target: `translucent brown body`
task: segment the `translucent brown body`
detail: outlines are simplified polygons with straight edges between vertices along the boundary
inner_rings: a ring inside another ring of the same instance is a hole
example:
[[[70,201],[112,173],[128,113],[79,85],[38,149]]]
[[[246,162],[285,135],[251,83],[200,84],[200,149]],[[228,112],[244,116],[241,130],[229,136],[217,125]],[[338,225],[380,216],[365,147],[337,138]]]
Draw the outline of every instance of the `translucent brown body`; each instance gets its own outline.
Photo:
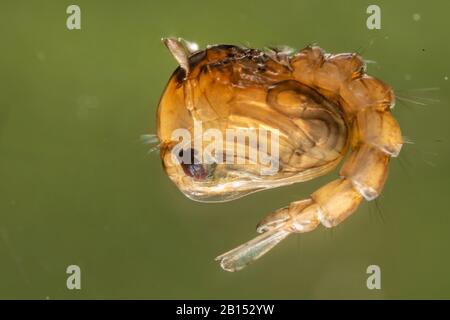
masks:
[[[259,224],[257,229],[262,235],[218,257],[224,269],[230,271],[239,270],[265,253],[292,232],[306,232],[315,229],[320,223],[326,227],[334,227],[355,211],[363,199],[372,200],[380,194],[388,174],[389,159],[398,155],[403,143],[399,126],[390,111],[394,103],[394,93],[390,87],[378,80],[365,74],[364,61],[356,54],[327,54],[317,46],[308,47],[295,54],[274,50],[263,52],[258,50],[226,45],[212,46],[205,50],[190,53],[179,40],[167,39],[166,44],[180,64],[169,81],[158,108],[158,135],[161,141],[161,156],[167,174],[186,195],[194,199],[204,201],[226,201],[256,191],[313,179],[328,172],[336,166],[350,148],[352,152],[340,170],[340,177],[317,190],[307,199],[295,202],[272,213]],[[201,167],[208,175],[208,179],[195,179],[171,160],[170,151],[174,143],[171,138],[172,132],[179,127],[194,131],[194,123],[199,121],[207,128],[216,128],[224,131],[228,128],[263,128],[280,130],[279,150],[279,169],[275,174],[268,176],[259,175],[259,165],[229,164]]]

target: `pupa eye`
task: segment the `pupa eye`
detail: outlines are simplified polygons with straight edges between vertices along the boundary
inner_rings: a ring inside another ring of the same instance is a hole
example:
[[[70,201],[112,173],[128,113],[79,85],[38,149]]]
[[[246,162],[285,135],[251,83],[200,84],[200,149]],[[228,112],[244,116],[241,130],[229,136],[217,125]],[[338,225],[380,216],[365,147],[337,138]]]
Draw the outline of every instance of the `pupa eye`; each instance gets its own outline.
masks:
[[[197,150],[189,148],[185,150],[180,150],[179,154],[178,154],[180,162],[181,167],[182,167],[185,174],[197,180],[203,180],[207,177],[208,173],[203,164],[199,163],[197,157]]]
[[[184,164],[182,163],[181,165],[185,174],[195,179],[196,180],[204,180],[208,176],[207,172],[202,164]]]

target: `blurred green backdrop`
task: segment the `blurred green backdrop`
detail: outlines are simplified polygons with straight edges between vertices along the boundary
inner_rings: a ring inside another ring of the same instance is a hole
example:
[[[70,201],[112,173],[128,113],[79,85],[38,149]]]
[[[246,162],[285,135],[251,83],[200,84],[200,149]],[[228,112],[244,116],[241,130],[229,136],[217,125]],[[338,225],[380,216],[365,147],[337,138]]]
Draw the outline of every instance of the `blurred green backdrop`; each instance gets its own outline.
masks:
[[[54,1],[3,1],[0,5],[0,242],[0,298],[72,299],[87,298],[169,298],[186,299],[246,298],[303,299],[330,298],[450,298],[449,218],[450,150],[449,102],[450,48],[448,40],[450,1],[304,1],[300,0],[258,1]],[[290,237],[257,263],[238,273],[226,273],[212,260],[215,256],[253,237],[258,220],[273,210],[304,197],[335,176],[336,172],[311,182],[258,193],[229,203],[215,204],[196,203],[185,198],[163,173],[157,153],[147,154],[148,147],[140,142],[140,134],[155,133],[155,111],[161,93],[176,64],[160,41],[162,36],[178,36],[195,41],[202,47],[208,44],[225,43],[262,47],[269,45],[286,44],[298,49],[315,42],[330,52],[358,51],[367,59],[378,62],[369,66],[369,72],[394,86],[403,97],[439,100],[422,107],[413,103],[398,103],[394,112],[406,136],[416,143],[406,145],[399,159],[392,161],[390,178],[378,203],[366,203],[347,221],[333,230],[321,228],[312,233]],[[82,272],[82,289],[70,291],[66,288],[66,267],[72,264],[80,265]],[[82,30],[69,31],[66,27],[66,7],[74,3],[81,7]],[[382,30],[368,30],[366,9],[371,3],[381,6]],[[366,268],[373,263],[381,267],[382,290],[368,290]],[[437,91],[413,90],[420,88],[441,88]]]

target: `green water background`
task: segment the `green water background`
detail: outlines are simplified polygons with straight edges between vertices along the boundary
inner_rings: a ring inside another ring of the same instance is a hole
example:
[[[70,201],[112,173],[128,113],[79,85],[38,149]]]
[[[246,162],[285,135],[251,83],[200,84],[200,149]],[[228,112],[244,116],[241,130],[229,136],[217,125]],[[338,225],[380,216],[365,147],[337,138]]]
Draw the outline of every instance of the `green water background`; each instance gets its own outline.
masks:
[[[1,1],[0,11],[0,298],[71,299],[126,298],[163,299],[271,298],[278,299],[355,298],[450,298],[449,222],[450,149],[449,102],[450,48],[448,37],[450,6],[448,1],[188,1],[75,1],[81,8],[82,30],[69,31],[66,27],[66,9],[73,1]],[[202,47],[216,42],[260,47],[285,44],[298,49],[315,42],[330,52],[361,52],[365,58],[378,62],[369,64],[369,72],[391,84],[400,95],[413,99],[417,96],[440,100],[425,106],[398,102],[394,112],[405,135],[415,143],[405,146],[400,158],[392,161],[390,177],[378,204],[366,203],[347,221],[333,230],[321,228],[311,233],[289,238],[256,264],[238,273],[228,273],[221,270],[213,257],[255,236],[255,224],[266,214],[295,200],[301,199],[336,176],[336,172],[310,182],[258,193],[229,203],[213,204],[196,203],[185,198],[164,174],[157,154],[149,154],[139,138],[142,134],[155,133],[155,110],[162,91],[176,64],[159,40],[164,36],[177,36],[196,41]],[[82,290],[66,289],[66,267],[72,264],[80,265],[82,272]],[[371,3],[381,7],[382,30],[368,30],[366,8]],[[366,268],[373,264],[381,266],[382,290],[368,290]],[[437,91],[411,91],[418,88],[441,88]]]

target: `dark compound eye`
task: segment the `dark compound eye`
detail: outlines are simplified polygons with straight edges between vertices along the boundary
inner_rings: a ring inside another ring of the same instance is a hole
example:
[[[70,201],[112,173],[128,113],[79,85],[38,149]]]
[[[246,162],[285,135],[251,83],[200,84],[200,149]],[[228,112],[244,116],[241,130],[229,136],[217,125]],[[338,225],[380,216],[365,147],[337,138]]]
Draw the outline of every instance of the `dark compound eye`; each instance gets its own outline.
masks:
[[[207,173],[203,165],[201,164],[182,164],[183,172],[184,170],[185,174],[195,179],[196,180],[205,180],[208,174]]]
[[[185,150],[180,150],[179,155],[179,160],[185,174],[197,180],[204,180],[209,175],[203,164],[194,162],[198,162],[197,157],[197,151],[193,149],[187,149]],[[185,158],[189,159],[187,162]]]

